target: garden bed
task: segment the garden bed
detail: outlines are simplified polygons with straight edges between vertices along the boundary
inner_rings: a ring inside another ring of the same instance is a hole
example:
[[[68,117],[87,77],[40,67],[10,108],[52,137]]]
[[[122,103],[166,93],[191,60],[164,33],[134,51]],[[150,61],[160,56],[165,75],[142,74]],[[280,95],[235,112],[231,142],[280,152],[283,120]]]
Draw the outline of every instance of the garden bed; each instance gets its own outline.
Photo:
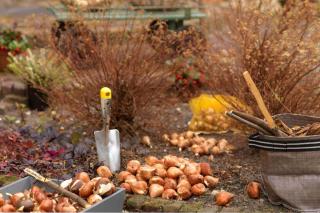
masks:
[[[122,154],[122,169],[124,169],[128,161],[134,159],[139,159],[142,163],[145,156],[152,155],[159,157],[170,154],[187,157],[198,162],[206,161],[210,163],[213,170],[214,176],[219,177],[220,181],[216,188],[225,190],[234,193],[236,196],[229,206],[224,208],[215,206],[213,197],[209,189],[204,196],[194,197],[186,201],[169,201],[157,198],[151,198],[147,196],[133,195],[127,195],[127,200],[124,208],[129,211],[215,211],[219,212],[230,211],[239,211],[248,212],[257,211],[261,212],[280,211],[287,211],[284,208],[271,205],[264,196],[257,200],[249,199],[244,190],[248,182],[255,180],[259,180],[259,156],[257,152],[247,147],[246,137],[229,133],[221,135],[214,135],[217,139],[221,138],[225,138],[237,149],[231,154],[227,154],[216,156],[210,162],[208,156],[203,156],[197,157],[191,152],[187,151],[179,152],[178,148],[173,146],[169,146],[160,139],[152,140],[153,148],[151,149],[139,143],[139,140],[121,141],[122,145],[121,156]],[[82,130],[76,127],[69,128],[71,121],[57,122],[57,116],[54,120],[50,111],[40,113],[24,111],[26,124],[22,125],[16,120],[21,120],[19,111],[11,111],[10,116],[2,116],[1,126],[8,126],[22,132],[25,136],[29,135],[38,143],[42,143],[47,140],[46,145],[64,147],[64,153],[60,155],[56,153],[48,152],[57,158],[52,159],[22,162],[20,164],[17,162],[13,165],[17,170],[10,170],[9,174],[14,175],[18,175],[18,169],[22,169],[27,165],[31,165],[48,176],[56,177],[58,169],[64,180],[79,171],[91,171],[99,165],[96,164],[97,158],[93,150],[90,146],[94,147],[93,141],[89,142],[93,138],[88,136],[82,136]],[[179,131],[185,128],[186,122],[190,116],[186,106],[180,104],[178,108],[178,118],[171,116],[169,121],[170,127]],[[5,177],[8,173],[1,171],[2,183],[9,179],[14,180],[13,176]],[[83,159],[74,153],[80,150],[86,153],[87,158]],[[36,134],[33,129],[39,129],[39,123],[44,123],[42,133]],[[169,113],[177,115],[177,108],[169,109]],[[59,129],[64,126],[63,134],[58,137]],[[72,163],[69,157],[73,157]],[[74,132],[81,133],[76,135]]]

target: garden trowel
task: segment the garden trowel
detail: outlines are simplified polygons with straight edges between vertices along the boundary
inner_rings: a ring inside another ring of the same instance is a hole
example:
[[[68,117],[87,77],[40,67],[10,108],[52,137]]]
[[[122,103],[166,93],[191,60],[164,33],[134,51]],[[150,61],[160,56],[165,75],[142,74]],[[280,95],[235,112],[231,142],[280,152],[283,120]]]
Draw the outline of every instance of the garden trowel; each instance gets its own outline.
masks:
[[[112,172],[120,170],[120,138],[118,129],[113,129],[109,130],[110,119],[111,107],[111,89],[105,87],[100,90],[101,107],[102,109],[103,129],[100,131],[96,131],[94,132],[98,157],[99,161],[104,163],[104,165],[108,166]]]

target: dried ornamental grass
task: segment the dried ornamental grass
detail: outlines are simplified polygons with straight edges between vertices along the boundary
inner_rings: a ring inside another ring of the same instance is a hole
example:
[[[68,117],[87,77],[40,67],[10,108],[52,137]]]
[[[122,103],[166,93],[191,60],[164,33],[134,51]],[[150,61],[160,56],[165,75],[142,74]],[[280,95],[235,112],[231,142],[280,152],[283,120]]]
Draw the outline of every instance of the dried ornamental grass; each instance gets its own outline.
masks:
[[[214,42],[211,55],[212,71],[210,77],[211,86],[217,92],[231,94],[243,100],[250,106],[256,106],[255,102],[246,85],[241,73],[248,70],[257,85],[266,103],[272,114],[287,112],[315,114],[320,115],[320,94],[319,90],[320,80],[319,66],[320,62],[319,46],[320,38],[320,22],[313,4],[306,1],[297,1],[291,0],[282,8],[275,10],[269,7],[267,1],[252,1],[252,4],[242,4],[246,1],[237,1],[239,3],[216,12],[217,24],[209,36]],[[254,111],[258,113],[257,106]]]
[[[108,24],[104,24],[103,27],[98,28],[93,31],[89,31],[82,23],[81,25],[67,29],[63,33],[63,43],[55,42],[57,49],[60,53],[64,61],[66,61],[74,71],[72,84],[65,85],[64,87],[55,88],[51,95],[53,106],[60,106],[69,111],[73,112],[77,118],[88,123],[91,130],[94,128],[101,128],[101,121],[100,108],[99,91],[102,86],[109,86],[112,90],[112,98],[111,127],[120,129],[124,133],[128,133],[133,134],[137,125],[137,117],[141,121],[141,125],[155,121],[156,116],[151,106],[163,104],[167,103],[163,96],[170,86],[168,79],[171,73],[169,67],[159,61],[160,55],[153,50],[147,41],[147,34],[140,30],[130,31],[124,27],[113,33]],[[74,40],[74,35],[78,36]]]

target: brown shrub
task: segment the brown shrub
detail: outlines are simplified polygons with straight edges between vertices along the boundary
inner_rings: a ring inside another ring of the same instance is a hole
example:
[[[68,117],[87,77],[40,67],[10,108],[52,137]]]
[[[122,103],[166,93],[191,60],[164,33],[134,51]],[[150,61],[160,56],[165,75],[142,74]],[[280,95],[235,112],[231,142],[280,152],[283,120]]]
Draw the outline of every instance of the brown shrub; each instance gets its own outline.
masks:
[[[53,106],[58,106],[71,112],[80,120],[88,124],[90,130],[101,128],[101,111],[100,107],[99,90],[104,86],[109,86],[112,90],[112,106],[111,127],[119,129],[124,133],[133,134],[138,126],[144,125],[143,123],[158,122],[157,117],[160,114],[152,110],[154,106],[163,106],[168,102],[164,96],[170,85],[168,78],[172,72],[165,64],[160,62],[161,55],[157,54],[150,46],[147,41],[147,34],[139,30],[131,31],[125,26],[117,29],[116,32],[112,31],[108,23],[93,29],[94,35],[88,32],[89,28],[81,24],[77,26],[65,29],[63,33],[63,45],[59,45],[59,41],[54,42],[55,46],[62,57],[70,66],[74,70],[72,83],[59,88],[55,88],[51,93],[51,98]],[[137,123],[138,119],[142,123]]]
[[[212,70],[210,78],[211,87],[217,92],[230,94],[239,97],[253,107],[256,113],[259,111],[252,96],[249,91],[242,76],[243,71],[249,71],[257,85],[270,111],[274,114],[286,112],[320,114],[320,73],[319,69],[320,57],[319,45],[320,41],[320,22],[313,4],[306,1],[299,1],[293,0],[289,1],[284,8],[274,9],[268,6],[268,1],[252,1],[252,4],[243,4],[244,1],[238,1],[238,3],[227,8],[219,8],[215,13],[215,24],[209,36],[213,42],[210,60]]]

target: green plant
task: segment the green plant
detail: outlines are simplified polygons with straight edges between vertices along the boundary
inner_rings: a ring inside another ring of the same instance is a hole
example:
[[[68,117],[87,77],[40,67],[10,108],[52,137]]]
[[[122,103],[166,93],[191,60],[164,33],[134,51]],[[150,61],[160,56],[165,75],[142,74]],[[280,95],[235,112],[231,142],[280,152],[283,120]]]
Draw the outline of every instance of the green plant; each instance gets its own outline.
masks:
[[[21,53],[27,50],[30,46],[26,37],[21,35],[21,34],[22,33],[11,30],[4,30],[0,32],[0,50],[3,50],[11,52],[13,55]]]
[[[28,49],[25,56],[21,55],[16,55],[10,54],[8,69],[12,72],[19,76],[31,85],[32,87],[37,88],[44,90],[48,90],[57,85],[62,84],[68,81],[70,74],[71,74],[66,64],[62,63],[58,56],[53,52],[49,50],[43,49],[36,51],[32,51]]]

